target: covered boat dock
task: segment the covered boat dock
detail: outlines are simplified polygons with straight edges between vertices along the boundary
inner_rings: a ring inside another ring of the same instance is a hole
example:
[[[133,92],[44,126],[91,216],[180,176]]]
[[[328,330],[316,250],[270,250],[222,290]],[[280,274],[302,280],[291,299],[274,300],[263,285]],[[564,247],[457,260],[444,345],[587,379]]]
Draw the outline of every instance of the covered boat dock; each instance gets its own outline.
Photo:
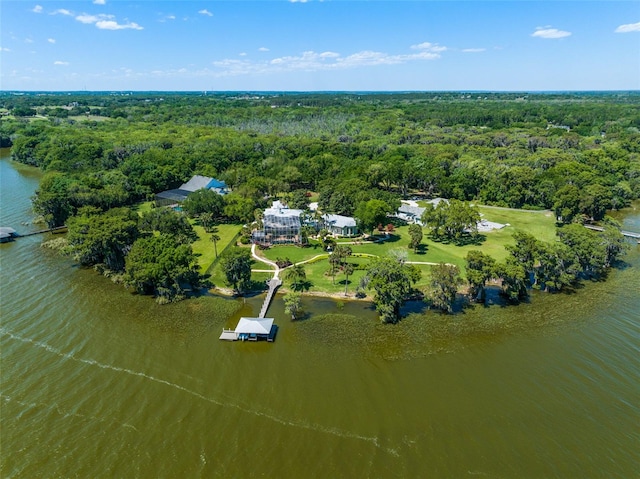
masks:
[[[275,318],[254,318],[242,317],[234,330],[230,329],[223,329],[222,333],[219,339],[230,341],[252,341],[265,340],[269,342],[273,342],[278,328],[273,323]]]

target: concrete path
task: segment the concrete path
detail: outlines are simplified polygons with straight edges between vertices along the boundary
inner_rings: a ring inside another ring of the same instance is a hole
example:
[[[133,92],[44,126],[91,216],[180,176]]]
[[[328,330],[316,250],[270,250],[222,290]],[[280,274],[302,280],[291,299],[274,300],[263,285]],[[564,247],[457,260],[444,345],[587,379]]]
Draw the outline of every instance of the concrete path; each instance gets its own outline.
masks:
[[[269,265],[273,267],[275,271],[274,272],[273,270],[274,276],[273,275],[274,280],[279,278],[280,269],[276,263],[269,260],[258,255],[257,256],[256,250],[256,246],[254,243],[251,248],[251,253],[253,258],[258,261]],[[272,272],[272,271],[268,271],[268,272]]]

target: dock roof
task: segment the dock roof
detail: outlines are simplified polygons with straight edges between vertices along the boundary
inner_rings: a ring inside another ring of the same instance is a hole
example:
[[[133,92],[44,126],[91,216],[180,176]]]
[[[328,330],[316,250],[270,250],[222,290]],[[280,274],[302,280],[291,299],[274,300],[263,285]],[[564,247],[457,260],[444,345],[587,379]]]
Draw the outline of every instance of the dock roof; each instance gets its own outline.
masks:
[[[254,318],[242,317],[236,327],[235,332],[237,334],[263,334],[268,335],[272,329],[274,318]]]

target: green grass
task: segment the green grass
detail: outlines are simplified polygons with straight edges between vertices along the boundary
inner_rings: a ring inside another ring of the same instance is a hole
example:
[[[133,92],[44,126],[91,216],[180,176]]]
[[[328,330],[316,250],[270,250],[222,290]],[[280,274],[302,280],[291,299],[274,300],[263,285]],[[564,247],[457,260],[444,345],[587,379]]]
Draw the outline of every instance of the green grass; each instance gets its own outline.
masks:
[[[409,241],[408,226],[399,227],[387,242],[379,243],[364,242],[349,245],[354,253],[383,256],[395,249],[405,252],[408,261],[437,263],[442,262],[458,265],[464,275],[465,258],[468,252],[475,249],[480,250],[501,262],[509,255],[504,246],[514,243],[512,236],[515,231],[522,231],[532,234],[538,239],[549,242],[555,240],[555,218],[549,212],[535,211],[521,211],[480,206],[479,209],[485,220],[509,225],[502,229],[481,234],[481,242],[460,246],[450,243],[434,241],[425,234],[423,240],[424,248],[422,253],[416,253],[408,248]],[[331,293],[338,293],[344,290],[344,283],[334,285],[330,276],[324,276],[329,267],[328,261],[324,259],[305,266],[307,277],[312,286],[310,290]],[[304,248],[295,246],[288,245],[272,247],[259,253],[269,259],[288,258],[295,263],[304,261],[324,253],[320,246]],[[418,265],[424,275],[417,286],[425,285],[429,282],[430,265]],[[349,291],[353,292],[364,272],[357,270],[350,280]],[[367,262],[365,258],[352,258],[348,262]],[[335,283],[344,281],[344,275],[338,275]]]
[[[200,271],[204,273],[216,259],[214,242],[210,240],[211,234],[205,232],[203,227],[197,224],[193,224],[194,229],[198,235],[198,240],[192,244],[193,251],[198,257],[198,262],[200,267]],[[221,224],[217,226],[220,239],[217,243],[217,250],[219,256],[230,243],[243,226],[239,224]]]
[[[152,210],[154,202],[152,201],[145,201],[147,202],[142,202],[136,205],[133,209],[135,211],[141,216],[143,214]]]
[[[287,258],[294,263],[296,263],[307,260],[317,255],[327,253],[319,245],[315,245],[307,247],[303,247],[292,245],[281,245],[272,247],[266,250],[258,251],[259,254],[272,261],[276,261],[277,258]]]
[[[226,283],[226,278],[222,269],[222,268],[218,262],[210,272],[210,281],[217,287],[227,288],[229,287]],[[274,274],[261,272],[252,272],[251,280],[252,282],[251,290],[260,290],[265,289],[265,285],[266,281],[272,278]],[[268,265],[255,261],[252,264],[252,269],[270,269]]]

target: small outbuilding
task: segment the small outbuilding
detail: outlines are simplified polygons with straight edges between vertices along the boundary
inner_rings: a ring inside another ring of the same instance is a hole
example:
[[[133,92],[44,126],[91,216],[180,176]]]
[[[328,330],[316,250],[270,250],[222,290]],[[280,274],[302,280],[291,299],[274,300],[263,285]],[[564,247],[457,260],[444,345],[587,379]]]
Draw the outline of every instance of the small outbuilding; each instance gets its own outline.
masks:
[[[258,318],[242,317],[234,330],[223,329],[220,339],[223,340],[234,341],[238,340],[245,341],[245,340],[252,341],[265,340],[273,342],[278,327],[274,325],[274,318]]]
[[[8,242],[13,240],[17,235],[17,233],[13,228],[7,227],[0,227],[0,243]]]

